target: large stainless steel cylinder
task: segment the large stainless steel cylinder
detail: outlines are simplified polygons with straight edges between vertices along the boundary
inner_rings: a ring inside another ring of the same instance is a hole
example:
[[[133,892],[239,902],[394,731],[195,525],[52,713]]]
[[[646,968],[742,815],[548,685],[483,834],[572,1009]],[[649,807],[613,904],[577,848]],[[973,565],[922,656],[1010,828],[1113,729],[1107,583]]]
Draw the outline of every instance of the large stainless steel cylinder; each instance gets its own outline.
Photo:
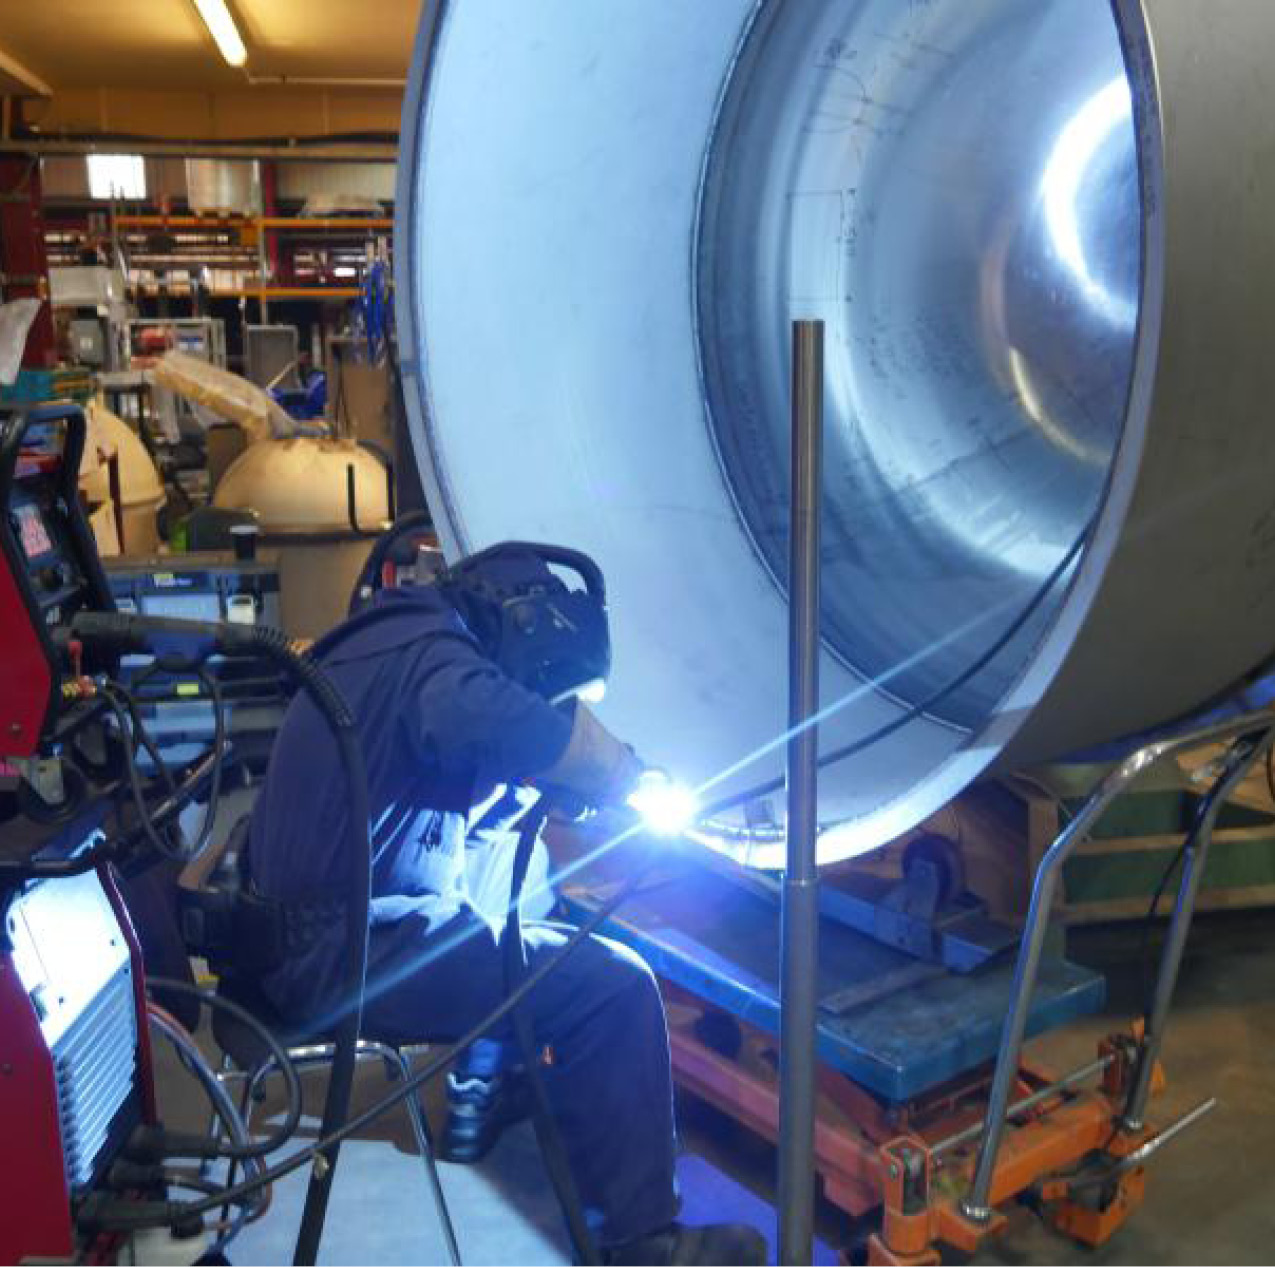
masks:
[[[1235,684],[1275,645],[1275,259],[1274,5],[1262,0],[714,0],[710,3],[455,0],[427,5],[405,108],[397,238],[399,332],[416,450],[447,549],[460,552],[508,536],[556,539],[594,552],[609,576],[616,655],[605,720],[652,759],[725,793],[779,772],[784,718],[788,327],[797,316],[827,324],[822,748],[841,746],[924,704],[922,715],[822,777],[823,861],[848,856],[903,833],[990,767],[1044,758],[1166,722]],[[718,843],[757,865],[777,865],[783,848],[756,806],[747,832],[722,831]],[[1015,636],[975,674],[966,674],[1012,629]]]

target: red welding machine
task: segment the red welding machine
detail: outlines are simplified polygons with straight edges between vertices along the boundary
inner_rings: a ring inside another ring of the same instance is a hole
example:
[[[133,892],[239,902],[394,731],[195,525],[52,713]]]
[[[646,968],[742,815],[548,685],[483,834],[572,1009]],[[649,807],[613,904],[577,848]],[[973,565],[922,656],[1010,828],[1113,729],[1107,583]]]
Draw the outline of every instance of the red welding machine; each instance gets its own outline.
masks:
[[[102,1255],[108,1246],[88,1244],[75,1231],[76,1202],[94,1188],[135,1125],[155,1118],[140,957],[130,923],[108,866],[76,866],[98,839],[104,807],[87,794],[43,823],[13,812],[22,799],[6,789],[0,856],[0,1122],[0,1262]],[[75,738],[91,704],[79,664],[68,664],[53,642],[56,633],[76,612],[114,608],[78,497],[77,480],[85,433],[84,414],[75,406],[58,404],[0,417],[0,750],[11,785],[16,774],[25,788],[59,781],[57,751]]]

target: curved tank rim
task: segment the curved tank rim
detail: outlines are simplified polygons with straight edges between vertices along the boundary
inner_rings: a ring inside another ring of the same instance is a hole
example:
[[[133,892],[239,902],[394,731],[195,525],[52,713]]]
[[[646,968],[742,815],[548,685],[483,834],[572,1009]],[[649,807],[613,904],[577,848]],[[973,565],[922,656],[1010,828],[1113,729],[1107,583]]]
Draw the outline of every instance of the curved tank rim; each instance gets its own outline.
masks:
[[[832,828],[821,840],[820,865],[852,857],[911,830],[922,819],[940,810],[977,777],[1012,760],[1013,740],[1060,667],[1099,592],[1103,576],[1129,512],[1148,425],[1159,354],[1164,276],[1163,161],[1160,104],[1149,32],[1140,0],[1112,0],[1112,14],[1131,89],[1142,212],[1142,247],[1132,379],[1118,441],[1090,537],[1048,629],[1022,673],[985,724],[902,795],[878,805],[862,817]],[[403,102],[395,216],[396,316],[401,337],[403,391],[414,439],[426,445],[428,460],[418,451],[418,464],[444,551],[452,558],[469,547],[463,511],[446,475],[435,433],[428,366],[422,363],[414,224],[422,138],[427,125],[428,84],[443,27],[454,5],[449,0],[424,7]],[[772,869],[783,865],[783,839],[748,848],[747,864]],[[761,6],[759,2],[741,38],[741,47]]]

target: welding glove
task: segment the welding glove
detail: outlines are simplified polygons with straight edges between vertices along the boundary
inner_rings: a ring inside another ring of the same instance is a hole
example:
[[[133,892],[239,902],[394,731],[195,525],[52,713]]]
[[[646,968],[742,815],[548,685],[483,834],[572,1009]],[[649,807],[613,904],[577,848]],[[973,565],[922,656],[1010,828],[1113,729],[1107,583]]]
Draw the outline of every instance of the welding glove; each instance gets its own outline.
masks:
[[[642,774],[644,766],[630,747],[613,736],[582,703],[576,702],[571,733],[567,747],[554,765],[536,777],[535,782],[539,786],[563,790],[590,808],[597,809],[622,805]]]

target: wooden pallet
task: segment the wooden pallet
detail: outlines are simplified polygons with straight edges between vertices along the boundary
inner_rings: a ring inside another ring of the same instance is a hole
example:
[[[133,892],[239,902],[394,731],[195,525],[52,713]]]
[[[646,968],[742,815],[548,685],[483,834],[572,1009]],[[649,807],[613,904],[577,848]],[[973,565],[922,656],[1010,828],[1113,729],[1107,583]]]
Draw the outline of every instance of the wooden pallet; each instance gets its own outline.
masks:
[[[1145,917],[1154,890],[1180,848],[1199,797],[1208,789],[1226,747],[1214,744],[1181,755],[1150,773],[1109,808],[1066,866],[1059,917],[1068,925]],[[1198,911],[1219,911],[1275,905],[1275,809],[1262,765],[1251,771],[1219,816],[1197,906]],[[1076,809],[1107,767],[1053,767],[1031,774],[1047,795],[1055,795],[1054,816]],[[1049,847],[1047,839],[1036,842],[1035,850]]]

